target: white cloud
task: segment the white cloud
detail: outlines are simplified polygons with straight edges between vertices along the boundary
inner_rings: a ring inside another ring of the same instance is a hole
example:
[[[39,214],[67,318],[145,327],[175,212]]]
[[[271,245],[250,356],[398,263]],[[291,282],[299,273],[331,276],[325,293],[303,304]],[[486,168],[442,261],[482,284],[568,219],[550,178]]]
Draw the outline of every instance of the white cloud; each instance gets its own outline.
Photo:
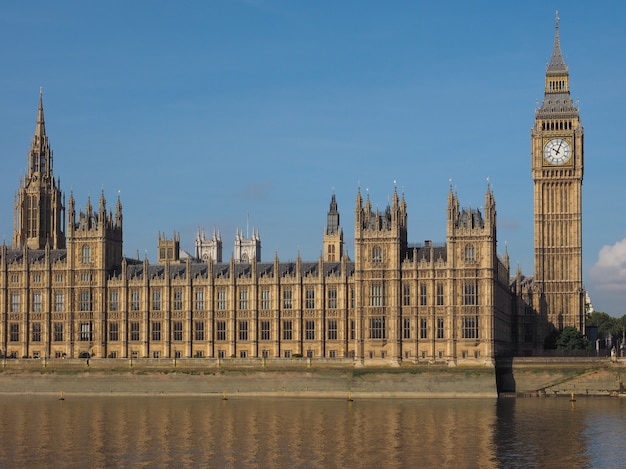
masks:
[[[590,278],[598,290],[626,290],[626,237],[611,246],[607,245],[603,246],[599,252],[597,261],[591,269],[590,274]]]

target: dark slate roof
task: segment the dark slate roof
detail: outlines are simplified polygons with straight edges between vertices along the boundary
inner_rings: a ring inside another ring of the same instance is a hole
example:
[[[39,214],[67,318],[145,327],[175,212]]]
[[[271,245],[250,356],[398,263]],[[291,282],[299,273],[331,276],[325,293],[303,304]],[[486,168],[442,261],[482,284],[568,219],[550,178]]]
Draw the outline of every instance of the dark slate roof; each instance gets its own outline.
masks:
[[[22,262],[24,253],[24,249],[7,249],[6,261],[7,263]],[[44,262],[46,250],[28,250],[28,261],[30,265],[37,262]],[[67,257],[67,250],[63,249],[56,249],[54,250],[50,250],[50,259],[52,263],[60,261],[65,261]]]

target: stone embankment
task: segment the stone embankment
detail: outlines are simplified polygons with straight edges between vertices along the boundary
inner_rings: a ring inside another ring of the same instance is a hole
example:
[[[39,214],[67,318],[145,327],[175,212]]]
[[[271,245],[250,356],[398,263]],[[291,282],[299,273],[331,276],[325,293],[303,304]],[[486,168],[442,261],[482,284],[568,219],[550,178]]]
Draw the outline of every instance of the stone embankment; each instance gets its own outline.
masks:
[[[516,358],[499,361],[496,368],[498,387],[500,394],[523,396],[564,396],[569,397],[573,394],[577,396],[625,396],[624,383],[626,376],[626,360],[622,359],[596,358],[534,358]]]
[[[234,360],[217,364],[197,359],[161,360],[128,360],[91,359],[88,365],[86,360],[54,360],[44,363],[38,360],[8,360],[0,373],[0,394],[48,394],[110,396],[139,395],[200,396],[213,396],[217,398],[258,397],[319,397],[348,399],[365,398],[495,398],[497,394],[494,367],[451,367],[443,365],[414,365],[394,367],[355,367],[353,362],[318,363],[306,360],[267,362],[252,364]]]

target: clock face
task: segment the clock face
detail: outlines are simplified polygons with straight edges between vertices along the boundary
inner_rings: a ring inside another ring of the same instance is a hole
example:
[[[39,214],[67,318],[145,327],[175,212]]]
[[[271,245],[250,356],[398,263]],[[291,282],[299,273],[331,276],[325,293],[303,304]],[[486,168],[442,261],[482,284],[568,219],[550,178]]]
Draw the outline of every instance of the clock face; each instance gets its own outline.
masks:
[[[546,160],[550,163],[554,165],[561,165],[567,162],[571,155],[571,149],[569,143],[565,140],[560,138],[556,138],[549,141],[546,145],[544,149],[544,156]]]

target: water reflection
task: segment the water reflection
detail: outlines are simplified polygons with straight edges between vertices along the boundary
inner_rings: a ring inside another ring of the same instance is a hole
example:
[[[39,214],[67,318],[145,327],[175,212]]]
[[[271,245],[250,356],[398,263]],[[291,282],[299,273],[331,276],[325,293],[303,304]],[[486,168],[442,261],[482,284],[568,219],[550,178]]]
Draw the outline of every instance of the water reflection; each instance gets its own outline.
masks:
[[[4,397],[0,402],[0,467],[47,467],[53,462],[58,467],[424,467],[615,467],[626,450],[623,436],[626,432],[623,401],[618,399],[581,399],[573,406],[565,399],[455,400],[358,400],[352,403],[341,400],[308,400],[304,399],[262,400],[204,398],[88,398],[68,397],[64,402],[48,397]]]

